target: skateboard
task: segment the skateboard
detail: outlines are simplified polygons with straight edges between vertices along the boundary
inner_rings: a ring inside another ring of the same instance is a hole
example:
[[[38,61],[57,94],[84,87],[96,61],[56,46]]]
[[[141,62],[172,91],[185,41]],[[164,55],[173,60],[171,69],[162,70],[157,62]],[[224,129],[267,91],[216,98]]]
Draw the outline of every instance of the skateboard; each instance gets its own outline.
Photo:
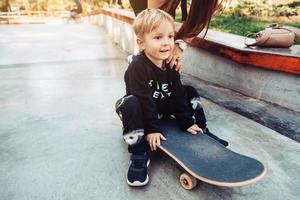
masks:
[[[183,188],[190,190],[194,188],[197,184],[197,180],[213,185],[229,187],[235,187],[242,186],[254,183],[264,177],[267,171],[263,164],[256,159],[239,154],[225,147],[215,140],[205,134],[201,133],[194,135],[182,130],[174,120],[170,119],[159,122],[163,135],[168,139],[165,141],[161,141],[159,148],[173,159],[186,171],[180,175],[180,182]]]

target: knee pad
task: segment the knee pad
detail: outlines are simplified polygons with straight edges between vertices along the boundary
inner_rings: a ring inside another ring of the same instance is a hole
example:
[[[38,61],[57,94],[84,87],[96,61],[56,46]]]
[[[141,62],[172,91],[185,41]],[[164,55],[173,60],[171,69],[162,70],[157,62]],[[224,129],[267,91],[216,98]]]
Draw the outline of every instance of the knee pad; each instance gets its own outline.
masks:
[[[140,142],[144,136],[144,129],[136,129],[138,130],[134,130],[124,134],[123,137],[125,141],[128,145],[133,146],[140,143]]]
[[[194,97],[196,98],[192,98],[190,101],[190,102],[192,106],[193,110],[198,110],[202,108],[202,103],[201,105],[200,97]]]

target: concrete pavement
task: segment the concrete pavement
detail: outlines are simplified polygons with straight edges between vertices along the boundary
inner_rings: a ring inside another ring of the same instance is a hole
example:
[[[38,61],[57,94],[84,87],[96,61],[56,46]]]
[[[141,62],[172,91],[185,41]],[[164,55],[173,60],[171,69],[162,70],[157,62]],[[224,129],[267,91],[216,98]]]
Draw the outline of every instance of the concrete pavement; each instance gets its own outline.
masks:
[[[229,141],[231,149],[261,160],[268,168],[268,175],[256,184],[237,188],[228,188],[202,184],[192,191],[186,191],[180,185],[178,180],[181,170],[171,159],[159,152],[154,153],[150,169],[151,181],[147,187],[137,189],[128,187],[126,183],[126,175],[129,163],[129,155],[121,136],[121,123],[114,111],[114,102],[124,94],[123,74],[126,68],[126,55],[113,43],[103,29],[89,25],[28,25],[24,26],[0,26],[0,194],[1,200],[66,199],[79,200],[104,199],[164,199],[247,200],[283,200],[299,200],[300,176],[300,144],[244,117],[203,99],[203,103],[208,117],[208,125],[213,132]]]

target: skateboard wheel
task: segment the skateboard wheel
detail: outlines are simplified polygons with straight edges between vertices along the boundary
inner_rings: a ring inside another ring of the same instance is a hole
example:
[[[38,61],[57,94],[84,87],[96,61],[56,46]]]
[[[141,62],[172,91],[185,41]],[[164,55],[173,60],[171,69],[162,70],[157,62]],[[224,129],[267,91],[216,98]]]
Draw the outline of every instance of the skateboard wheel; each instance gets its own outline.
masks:
[[[194,188],[197,184],[197,180],[193,177],[190,175],[186,173],[182,173],[180,176],[180,182],[183,188],[187,190],[190,190]]]

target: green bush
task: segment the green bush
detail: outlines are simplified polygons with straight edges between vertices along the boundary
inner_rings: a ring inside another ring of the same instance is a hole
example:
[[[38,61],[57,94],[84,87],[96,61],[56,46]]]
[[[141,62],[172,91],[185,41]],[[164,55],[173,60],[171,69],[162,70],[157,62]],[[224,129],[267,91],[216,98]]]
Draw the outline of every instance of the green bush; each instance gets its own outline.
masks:
[[[291,7],[287,5],[280,5],[278,6],[273,6],[274,16],[285,16],[287,17],[292,16],[296,16],[300,14],[299,12],[298,14],[300,7],[300,6],[296,7]]]
[[[226,13],[230,13],[231,15],[239,17],[244,16],[285,16],[287,17],[300,15],[300,0],[298,0],[288,4],[284,4],[269,6],[271,5],[267,4],[265,0],[256,1],[252,0],[241,0],[234,8],[227,11]]]

